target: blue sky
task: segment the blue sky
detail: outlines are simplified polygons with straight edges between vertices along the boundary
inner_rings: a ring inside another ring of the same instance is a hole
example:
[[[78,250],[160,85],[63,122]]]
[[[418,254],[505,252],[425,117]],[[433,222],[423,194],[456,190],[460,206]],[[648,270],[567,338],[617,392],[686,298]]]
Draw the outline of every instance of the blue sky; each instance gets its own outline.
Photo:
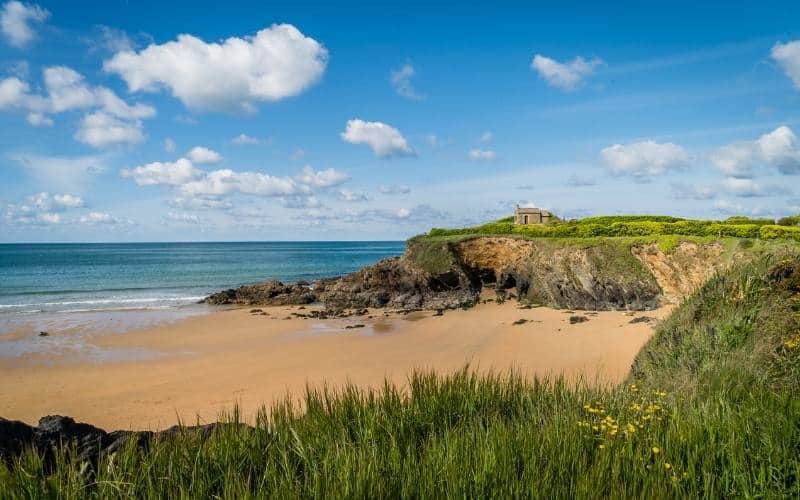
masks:
[[[521,3],[362,5],[356,3],[172,2],[167,11],[161,2],[0,2],[0,241],[342,240],[347,239],[401,239],[436,226],[461,226],[509,215],[516,203],[546,207],[565,217],[622,213],[657,213],[722,218],[735,214],[775,217],[800,212],[800,4],[796,2],[722,3],[702,7],[674,2],[658,7],[564,3],[557,7]]]

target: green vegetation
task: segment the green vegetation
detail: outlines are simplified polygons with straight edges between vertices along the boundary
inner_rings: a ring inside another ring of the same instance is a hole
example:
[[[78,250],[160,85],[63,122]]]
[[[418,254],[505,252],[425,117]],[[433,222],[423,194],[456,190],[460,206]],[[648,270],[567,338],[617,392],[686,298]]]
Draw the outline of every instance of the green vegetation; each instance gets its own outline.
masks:
[[[515,375],[477,374],[467,369],[448,376],[425,373],[412,375],[407,392],[388,384],[380,390],[309,391],[305,397],[306,412],[296,412],[288,402],[260,416],[255,428],[233,425],[219,427],[207,441],[190,432],[152,443],[147,450],[131,446],[101,460],[96,468],[70,460],[69,452],[60,450],[51,471],[33,450],[9,466],[0,465],[0,498],[93,497],[202,498],[293,497],[635,497],[640,498],[729,497],[799,497],[800,486],[800,253],[788,251],[759,257],[713,279],[675,311],[637,357],[630,378],[620,387],[571,386],[561,380],[527,381]]]
[[[672,235],[710,237],[728,237],[762,239],[791,239],[800,241],[800,227],[796,224],[800,220],[800,216],[783,218],[780,225],[771,219],[752,219],[745,217],[732,217],[723,221],[709,220],[693,220],[667,216],[602,216],[566,221],[557,221],[544,225],[518,225],[508,218],[473,227],[450,229],[432,228],[427,236],[434,237],[465,235],[518,235],[526,237],[555,238],[626,237]]]

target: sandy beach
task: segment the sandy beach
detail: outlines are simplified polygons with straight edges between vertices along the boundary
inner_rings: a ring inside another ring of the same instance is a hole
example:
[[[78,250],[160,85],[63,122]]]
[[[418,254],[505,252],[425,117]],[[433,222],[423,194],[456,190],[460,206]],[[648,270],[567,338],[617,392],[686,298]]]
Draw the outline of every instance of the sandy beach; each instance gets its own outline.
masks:
[[[615,312],[570,312],[540,307],[525,310],[511,300],[502,304],[484,303],[468,310],[446,311],[442,317],[428,310],[406,314],[376,310],[367,315],[333,319],[302,318],[313,308],[271,307],[252,314],[251,308],[226,310],[125,333],[105,332],[84,337],[92,352],[107,355],[90,357],[76,355],[73,351],[26,354],[0,360],[0,417],[34,423],[43,415],[62,414],[109,429],[159,429],[175,424],[178,417],[187,423],[215,421],[221,412],[238,404],[248,419],[261,407],[289,394],[298,398],[307,385],[336,387],[348,382],[364,387],[381,385],[385,378],[402,385],[413,369],[457,370],[467,363],[479,370],[507,371],[512,368],[529,377],[563,374],[573,380],[579,377],[608,384],[623,380],[636,353],[651,335],[653,322],[630,322],[637,317],[664,318],[667,309],[635,313]],[[55,332],[38,341],[55,343],[76,332]],[[1,341],[37,334],[28,330],[3,335]],[[585,316],[588,321],[570,324],[571,314]]]

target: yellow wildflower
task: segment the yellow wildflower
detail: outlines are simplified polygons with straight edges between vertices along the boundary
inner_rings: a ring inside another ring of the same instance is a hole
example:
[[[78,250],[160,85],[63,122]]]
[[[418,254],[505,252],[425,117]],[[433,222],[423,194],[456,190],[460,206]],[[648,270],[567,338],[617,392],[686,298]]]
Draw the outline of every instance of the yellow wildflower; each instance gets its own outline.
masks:
[[[668,462],[664,463],[664,465],[665,469],[670,470],[672,467],[673,466],[669,463]]]
[[[652,450],[653,454],[659,454],[661,450],[657,447],[652,447]]]

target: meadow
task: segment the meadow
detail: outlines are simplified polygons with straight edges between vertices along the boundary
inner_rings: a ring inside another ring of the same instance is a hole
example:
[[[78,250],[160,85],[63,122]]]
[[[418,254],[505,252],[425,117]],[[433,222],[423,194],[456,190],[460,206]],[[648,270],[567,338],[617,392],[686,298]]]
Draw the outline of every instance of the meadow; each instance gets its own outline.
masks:
[[[324,497],[519,497],[523,498],[622,497],[672,498],[685,497],[798,497],[800,488],[800,253],[786,251],[760,256],[715,277],[677,308],[640,352],[625,383],[615,387],[599,387],[589,381],[572,385],[560,379],[526,380],[516,374],[478,372],[467,367],[455,374],[417,373],[410,375],[407,390],[388,385],[373,391],[353,387],[306,391],[302,412],[289,400],[262,411],[254,428],[240,424],[235,409],[207,439],[189,430],[142,447],[131,441],[126,448],[91,462],[76,461],[67,446],[56,450],[53,460],[34,449],[0,467],[0,498],[90,498],[113,497],[179,498]]]

